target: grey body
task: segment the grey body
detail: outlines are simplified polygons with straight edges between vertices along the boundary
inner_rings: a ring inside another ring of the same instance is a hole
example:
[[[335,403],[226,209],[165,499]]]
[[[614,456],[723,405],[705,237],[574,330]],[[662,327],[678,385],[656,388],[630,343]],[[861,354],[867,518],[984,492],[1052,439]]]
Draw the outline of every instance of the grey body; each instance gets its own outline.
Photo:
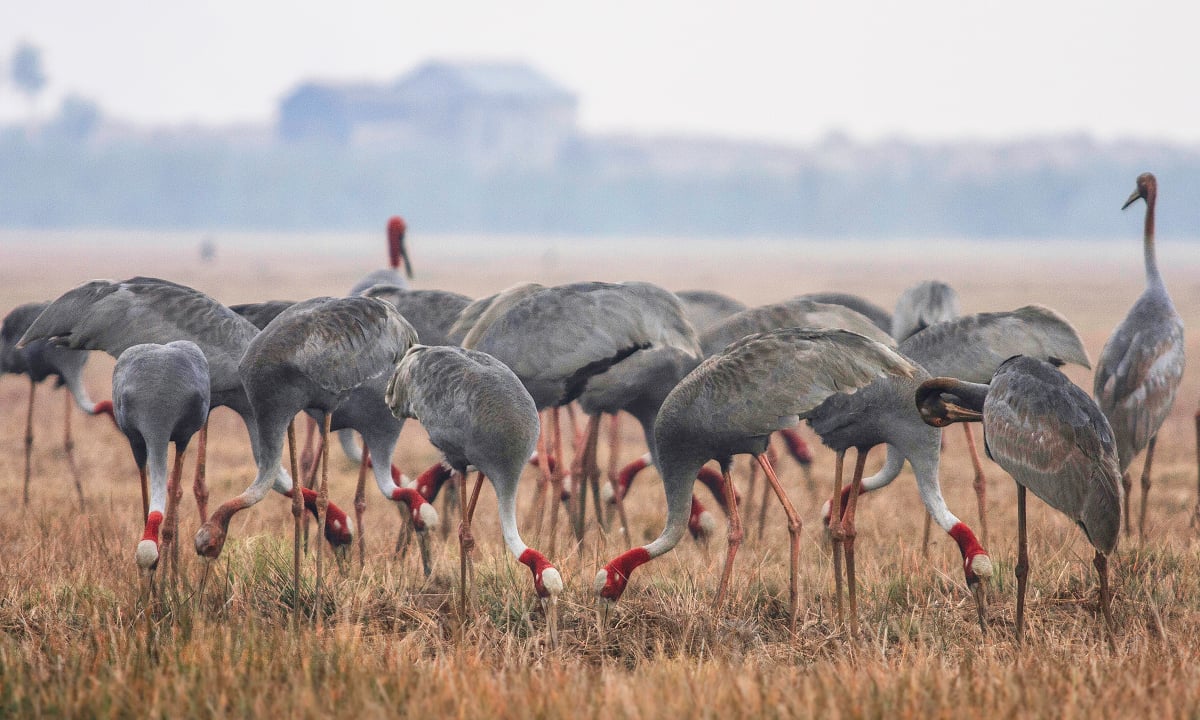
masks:
[[[859,296],[847,293],[835,292],[819,292],[817,293],[808,293],[797,297],[796,299],[806,299],[823,303],[841,305],[857,312],[865,316],[882,331],[890,334],[893,319],[888,311]]]
[[[293,305],[295,301],[272,300],[258,303],[248,303],[229,306],[232,311],[245,318],[261,331],[277,316],[284,310]]]
[[[844,329],[863,335],[893,348],[895,344],[888,332],[881,330],[867,317],[845,305],[821,302],[803,298],[798,298],[782,302],[751,308],[735,314],[710,328],[701,335],[700,342],[705,356],[712,356],[737,340],[748,335],[784,327],[815,327]]]
[[[899,342],[924,329],[935,324],[956,318],[961,314],[957,293],[946,283],[934,280],[927,280],[905,290],[898,299],[892,316],[891,335]]]
[[[675,293],[682,303],[685,315],[697,333],[701,335],[714,325],[737,313],[747,309],[745,304],[728,296],[713,291],[703,290],[688,290]]]
[[[474,301],[462,310],[459,317],[448,333],[450,339],[463,347],[473,348],[484,331],[515,304],[531,294],[543,290],[546,286],[533,282],[523,282],[509,287],[496,294]]]
[[[973,314],[933,326],[900,343],[899,352],[919,366],[913,377],[883,377],[854,395],[833,395],[809,415],[810,424],[826,445],[837,451],[869,448],[881,443],[888,444],[887,460],[879,473],[863,481],[865,491],[888,485],[899,473],[906,459],[912,464],[924,504],[935,521],[948,532],[959,520],[950,512],[941,494],[939,481],[940,429],[925,425],[913,401],[918,384],[932,376],[948,376],[976,382],[987,381],[1002,362],[1013,355],[1024,354],[1086,365],[1088,361],[1079,336],[1066,320],[1053,311],[1036,306],[1029,306],[1010,312]]]
[[[434,346],[459,344],[450,339],[450,330],[462,312],[473,301],[468,297],[458,293],[440,290],[406,290],[394,285],[377,285],[362,291],[363,296],[381,299],[393,305],[413,327],[423,345]]]
[[[1107,555],[1116,549],[1120,531],[1121,475],[1114,432],[1097,404],[1050,363],[1024,356],[1008,359],[996,370],[982,408],[986,452],[1021,485],[1078,524],[1096,549]]]
[[[354,284],[350,291],[349,295],[357,295],[376,285],[389,285],[405,289],[409,287],[408,280],[400,270],[393,268],[383,268],[369,273]]]
[[[55,387],[66,386],[78,407],[87,414],[95,414],[96,405],[90,398],[82,381],[82,372],[87,359],[87,352],[57,346],[46,340],[34,340],[18,350],[17,343],[40,314],[48,307],[50,303],[27,303],[14,308],[4,319],[0,329],[0,373],[25,374],[34,383],[39,383],[48,378],[55,378]]]
[[[177,455],[183,453],[193,435],[204,425],[209,412],[210,394],[207,362],[199,347],[190,341],[174,341],[166,344],[138,344],[127,349],[118,357],[113,373],[113,403],[116,422],[127,438],[139,469],[147,468],[150,481],[150,510],[162,512],[166,503],[168,443],[175,443]]]
[[[508,365],[521,380],[539,409],[567,404],[587,391],[590,380],[642,351],[668,347],[698,356],[699,350],[693,329],[684,317],[677,297],[652,284],[636,282],[615,284],[593,282],[564,285],[533,291],[510,306],[508,310],[485,326],[473,348],[489,354]]]

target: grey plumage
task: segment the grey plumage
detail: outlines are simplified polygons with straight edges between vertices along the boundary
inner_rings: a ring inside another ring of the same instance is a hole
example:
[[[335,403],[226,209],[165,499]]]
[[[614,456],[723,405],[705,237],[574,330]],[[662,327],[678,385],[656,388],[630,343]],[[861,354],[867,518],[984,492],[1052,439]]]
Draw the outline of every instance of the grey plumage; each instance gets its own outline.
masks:
[[[682,303],[685,315],[695,330],[697,334],[702,334],[708,329],[727,318],[748,308],[744,303],[723,294],[707,290],[688,290],[675,293]]]
[[[847,307],[865,316],[882,331],[890,334],[892,323],[891,314],[883,308],[859,296],[847,293],[837,292],[816,292],[801,295],[794,299],[806,299],[822,303],[840,305]]]
[[[113,373],[113,402],[115,420],[128,440],[138,469],[149,476],[149,499],[146,537],[139,543],[136,555],[139,566],[148,570],[156,565],[159,557],[158,526],[165,513],[173,519],[174,513],[167,513],[167,460],[169,443],[175,443],[177,458],[181,458],[192,437],[206,423],[210,400],[209,377],[207,362],[199,347],[190,341],[175,341],[165,344],[138,344],[126,349],[117,360]],[[157,522],[150,516],[158,512]]]
[[[700,344],[705,356],[710,356],[718,352],[734,341],[751,334],[784,327],[815,327],[843,329],[863,335],[890,347],[895,347],[895,343],[888,333],[879,329],[869,318],[845,305],[821,302],[804,298],[797,298],[791,300],[747,309],[729,317],[705,331],[700,338]]]
[[[496,294],[474,301],[462,310],[459,317],[449,331],[448,337],[464,347],[473,348],[484,331],[496,320],[505,314],[512,306],[531,294],[543,290],[546,286],[533,282],[523,282],[509,287]]]
[[[958,296],[951,286],[943,282],[935,280],[927,280],[905,290],[898,299],[893,313],[890,334],[899,342],[932,325],[958,317],[961,313]]]
[[[377,285],[362,291],[363,296],[377,298],[392,304],[417,332],[421,344],[431,346],[459,344],[450,340],[450,330],[464,309],[473,301],[463,294],[440,290],[405,290],[394,285]]]
[[[406,224],[400,216],[394,216],[388,219],[386,229],[389,259],[389,266],[369,273],[358,281],[350,290],[349,295],[357,295],[376,285],[391,285],[406,289],[409,285],[408,280],[412,278],[412,265],[405,246]]]
[[[0,373],[26,374],[34,384],[51,377],[55,379],[55,387],[66,386],[78,407],[85,413],[96,414],[96,405],[90,398],[82,381],[83,368],[87,360],[87,352],[56,346],[45,340],[34,340],[18,350],[17,343],[40,314],[48,307],[50,303],[27,303],[14,308],[4,319],[0,329]]]
[[[232,311],[248,320],[261,331],[280,313],[295,303],[295,301],[272,300],[263,302],[238,304],[229,306]]]

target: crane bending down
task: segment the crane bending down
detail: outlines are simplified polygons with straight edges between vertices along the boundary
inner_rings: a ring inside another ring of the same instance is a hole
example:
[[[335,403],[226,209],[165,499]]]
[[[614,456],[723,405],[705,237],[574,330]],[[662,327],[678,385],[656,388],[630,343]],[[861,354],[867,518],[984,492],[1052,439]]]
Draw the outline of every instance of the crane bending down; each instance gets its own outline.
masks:
[[[282,457],[283,439],[295,415],[302,410],[315,411],[323,422],[324,471],[317,497],[318,522],[325,530],[327,502],[328,436],[334,412],[355,392],[376,397],[381,405],[384,386],[392,370],[416,339],[416,332],[390,304],[373,298],[353,297],[345,298],[316,298],[298,303],[285,310],[249,343],[237,369],[255,417],[262,450],[258,459],[258,473],[251,485],[241,494],[222,504],[196,534],[195,545],[198,555],[215,559],[221,552],[232,516],[262,499],[272,483]],[[396,487],[390,475],[392,453],[398,433],[398,429],[367,438],[369,450],[374,448],[376,478],[381,491],[391,499],[408,504],[417,525],[436,525],[436,513],[414,490]],[[296,512],[294,582],[298,585],[300,530]],[[318,599],[315,606],[320,607],[321,555],[318,551]],[[332,524],[349,524],[345,517],[330,517]]]
[[[412,268],[405,244],[407,225],[401,216],[392,216],[387,223],[387,235],[389,258],[389,267],[367,273],[351,288],[350,295],[356,295],[375,285],[382,284],[394,285],[407,289],[408,280],[412,279]],[[403,265],[403,274],[400,270]]]
[[[1097,404],[1050,363],[1032,357],[1016,356],[1000,364],[989,386],[950,378],[936,378],[922,383],[915,398],[924,421],[938,428],[956,422],[983,420],[986,453],[1011,475],[1017,484],[1018,534],[1016,637],[1023,638],[1028,559],[1025,498],[1027,489],[1079,525],[1096,551],[1094,563],[1099,576],[1100,606],[1111,647],[1115,646],[1108,575],[1107,557],[1117,548],[1121,519],[1121,472],[1114,433]],[[955,399],[947,403],[947,394]]]
[[[898,299],[893,313],[891,334],[897,342],[901,342],[933,325],[955,319],[961,314],[958,296],[951,286],[938,280],[926,280],[905,290]],[[974,473],[974,488],[977,500],[982,538],[985,546],[989,545],[989,533],[986,508],[986,479],[971,424],[963,423],[963,429]],[[931,517],[927,514],[925,520],[922,548],[927,554],[930,534]]]
[[[462,524],[459,531],[462,610],[466,613],[468,555],[473,544],[470,526],[483,476],[490,478],[497,496],[499,519],[505,544],[515,557],[532,572],[535,591],[543,603],[552,645],[557,643],[557,598],[564,586],[560,573],[540,552],[525,545],[518,531],[516,515],[516,494],[519,477],[537,443],[539,424],[535,403],[518,378],[507,366],[485,353],[450,346],[432,347],[415,344],[402,359],[386,389],[386,402],[398,418],[417,418],[428,431],[432,443],[444,454],[446,463],[465,478],[470,465],[479,472],[469,504],[466,497],[462,498]]]
[[[18,341],[49,303],[27,303],[14,308],[4,319],[0,329],[0,375],[7,373],[24,374],[29,378],[30,387],[26,419],[23,503],[29,505],[33,440],[33,410],[37,384],[49,377],[56,377],[55,387],[67,386],[68,391],[64,411],[64,448],[82,511],[84,503],[82,480],[73,453],[74,444],[71,432],[71,402],[88,415],[106,414],[113,419],[112,401],[106,400],[96,403],[91,400],[82,381],[82,371],[87,359],[87,352],[57,347],[45,341],[35,341],[18,350]]]
[[[1157,184],[1153,174],[1144,173],[1137,178],[1136,188],[1122,207],[1127,208],[1140,198],[1146,202],[1143,244],[1146,288],[1106,342],[1097,365],[1093,391],[1097,401],[1112,427],[1116,439],[1125,497],[1125,533],[1130,533],[1131,480],[1127,472],[1134,458],[1145,448],[1146,452],[1141,480],[1142,502],[1138,525],[1138,537],[1143,540],[1152,464],[1158,430],[1170,411],[1183,374],[1185,362],[1183,323],[1175,309],[1157,265],[1155,251],[1155,219]],[[1198,497],[1197,514],[1200,518],[1200,501]]]
[[[985,609],[981,581],[992,574],[992,562],[970,528],[950,511],[941,493],[939,479],[940,433],[923,423],[911,400],[919,382],[932,376],[955,376],[974,381],[987,381],[1002,362],[1013,355],[1025,354],[1060,363],[1073,362],[1088,367],[1087,356],[1077,332],[1064,318],[1046,307],[1028,306],[1011,312],[982,313],[935,325],[907,339],[898,351],[919,366],[917,378],[883,378],[852,396],[834,395],[810,414],[810,423],[825,444],[841,454],[853,447],[859,452],[853,480],[843,491],[839,472],[835,471],[835,494],[838,514],[828,521],[834,545],[834,564],[839,612],[841,595],[840,557],[844,546],[849,587],[851,632],[857,630],[854,568],[855,514],[858,494],[883,487],[897,477],[906,459],[912,464],[921,498],[932,519],[954,539],[963,558],[965,579],[974,594],[981,628],[985,627]],[[866,451],[880,442],[888,444],[885,464],[876,475],[862,479]],[[827,517],[833,501],[822,511]]]
[[[210,396],[208,364],[200,348],[190,341],[174,341],[164,345],[152,344],[135,345],[122,352],[113,370],[113,398],[116,422],[127,438],[140,474],[143,494],[145,527],[135,555],[138,566],[146,573],[152,572],[158,564],[160,556],[160,527],[162,532],[162,545],[173,550],[172,558],[177,557],[178,508],[181,491],[180,482],[185,452],[191,438],[206,422],[209,410]],[[173,442],[176,448],[174,464],[169,483],[167,467],[168,445]],[[149,475],[149,492],[147,497],[147,475]]]
[[[790,607],[793,626],[798,615],[798,558],[801,521],[770,466],[765,451],[770,433],[794,425],[834,393],[854,392],[884,375],[915,376],[917,368],[888,347],[850,331],[787,328],[744,337],[702,363],[674,388],[663,403],[655,427],[655,441],[651,448],[663,478],[668,510],[666,526],[659,537],[650,544],[629,550],[611,561],[596,575],[595,589],[602,600],[615,601],[622,595],[633,569],[675,548],[686,529],[693,486],[698,470],[711,459],[719,460],[725,479],[726,502],[730,509],[729,544],[716,602],[721,607],[730,579],[733,561],[743,534],[728,468],[733,454],[750,453],[757,458],[787,514],[790,539]]]
[[[103,350],[116,358],[131,346],[144,343],[162,344],[176,340],[192,340],[207,359],[210,384],[210,409],[227,406],[243,419],[256,462],[262,456],[257,422],[237,370],[239,362],[258,330],[254,325],[204,293],[182,285],[156,278],[136,277],[125,281],[93,280],[65,293],[42,312],[22,337],[19,345],[45,339],[58,346],[78,349]],[[334,546],[350,544],[353,532],[342,511],[331,504],[326,539]],[[269,488],[294,499],[292,477],[277,464]],[[207,493],[200,470],[194,491],[202,522],[207,516]],[[309,512],[316,514],[316,493],[301,489],[301,500]],[[206,430],[202,427],[198,443],[202,449]]]

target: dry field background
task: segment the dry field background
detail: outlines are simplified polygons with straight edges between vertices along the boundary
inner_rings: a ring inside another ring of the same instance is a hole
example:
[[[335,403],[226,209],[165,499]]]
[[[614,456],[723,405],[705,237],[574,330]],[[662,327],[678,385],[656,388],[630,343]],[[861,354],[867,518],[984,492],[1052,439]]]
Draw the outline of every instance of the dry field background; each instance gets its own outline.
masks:
[[[794,463],[781,460],[781,476],[804,518],[800,628],[787,631],[786,526],[774,505],[761,540],[751,525],[737,564],[732,599],[720,613],[710,608],[724,550],[724,524],[706,550],[687,538],[675,552],[638,570],[600,636],[591,587],[597,568],[623,548],[618,535],[604,543],[593,530],[581,549],[562,536],[554,560],[565,576],[560,647],[549,650],[527,570],[508,556],[500,540],[493,494],[485,488],[476,518],[475,604],[465,620],[456,611],[458,553],[455,538],[435,541],[434,575],[422,578],[415,550],[400,560],[391,553],[400,515],[368,487],[367,566],[330,575],[325,630],[290,631],[290,514],[287,501],[274,495],[238,517],[201,602],[194,595],[202,567],[189,548],[196,526],[188,463],[182,514],[182,580],[177,592],[147,604],[132,555],[141,527],[138,483],[126,441],[104,419],[72,418],[88,505],[80,515],[61,448],[62,393],[39,388],[32,504],[20,505],[26,382],[10,375],[0,379],[0,618],[0,716],[73,716],[506,717],[915,716],[1196,717],[1200,710],[1200,548],[1188,522],[1197,493],[1194,414],[1200,394],[1200,360],[1194,359],[1159,443],[1146,544],[1124,541],[1113,562],[1118,651],[1109,654],[1098,619],[1091,548],[1077,528],[1036,500],[1030,502],[1031,574],[1028,638],[1022,648],[1013,642],[1015,534],[1014,483],[999,467],[987,462],[993,580],[988,635],[980,635],[954,543],[937,530],[928,558],[920,552],[923,512],[910,471],[859,505],[860,638],[852,638],[832,619],[832,566],[817,514],[832,481],[833,454],[814,441],[820,499],[809,494]],[[941,277],[956,286],[967,313],[1045,303],[1075,322],[1093,359],[1142,287],[1140,224],[1125,243],[1049,243],[597,240],[409,236],[418,286],[485,295],[519,280],[645,279],[675,290],[708,286],[756,305],[819,289],[853,291],[889,308],[901,290],[922,278]],[[382,235],[222,235],[216,263],[196,264],[198,234],[0,232],[0,311],[29,300],[50,299],[87,278],[156,275],[194,286],[227,303],[343,293],[359,275],[383,263]],[[241,421],[223,409],[213,415],[208,466],[214,504],[240,491],[254,475]],[[1168,286],[1187,325],[1200,318],[1200,256],[1191,244],[1165,236],[1159,254]],[[941,480],[950,508],[978,531],[970,467],[960,432],[950,432]],[[664,514],[660,484],[644,477],[628,499],[635,543],[657,536]],[[408,423],[395,460],[406,473],[417,473],[437,458],[417,423]],[[335,447],[331,487],[334,501],[349,510],[356,471]],[[108,398],[112,359],[93,353],[86,376],[94,399]],[[624,424],[622,459],[645,452],[638,430]],[[314,571],[310,555],[300,602],[311,611]],[[1189,356],[1200,359],[1200,330],[1189,331]],[[1071,379],[1090,390],[1091,372],[1072,368]],[[529,501],[533,473],[527,473],[519,507]],[[882,461],[879,448],[868,461],[868,474]],[[734,464],[745,492],[745,459]]]

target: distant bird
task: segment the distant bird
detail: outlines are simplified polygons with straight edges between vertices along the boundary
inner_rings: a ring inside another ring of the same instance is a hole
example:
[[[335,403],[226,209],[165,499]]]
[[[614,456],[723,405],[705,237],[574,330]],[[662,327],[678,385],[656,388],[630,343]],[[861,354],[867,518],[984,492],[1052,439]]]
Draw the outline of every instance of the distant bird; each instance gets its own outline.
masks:
[[[890,333],[896,341],[900,342],[932,325],[957,318],[961,315],[960,304],[957,294],[947,283],[934,280],[927,280],[905,290],[898,299],[893,313]]]
[[[982,581],[992,574],[992,562],[970,528],[949,510],[941,493],[939,479],[940,433],[922,422],[912,401],[918,383],[933,376],[957,377],[974,382],[987,381],[1004,359],[1020,353],[1058,363],[1073,362],[1087,367],[1089,363],[1079,335],[1066,319],[1046,307],[1028,306],[1011,312],[981,313],[934,325],[902,342],[898,351],[919,366],[916,378],[884,377],[853,395],[833,395],[809,414],[809,423],[825,444],[842,455],[851,447],[858,450],[854,479],[842,490],[839,472],[835,472],[835,501],[823,509],[834,544],[835,577],[840,614],[840,557],[844,546],[850,591],[851,630],[856,629],[856,607],[853,559],[855,532],[854,517],[858,494],[883,487],[897,477],[906,459],[911,463],[923,503],[935,522],[954,539],[962,556],[965,579],[975,597],[981,628],[985,622]],[[866,451],[881,442],[888,445],[885,465],[874,475],[862,480]]]
[[[416,339],[416,333],[391,305],[379,300],[364,297],[332,298],[322,297],[299,302],[285,310],[248,344],[237,370],[254,415],[262,450],[257,458],[258,472],[252,484],[241,494],[221,505],[195,535],[195,549],[201,557],[216,558],[221,552],[233,514],[260,501],[273,483],[282,457],[283,439],[295,415],[302,410],[314,411],[323,422],[322,440],[326,448],[325,470],[317,497],[318,524],[326,524],[328,450],[326,441],[334,413],[355,391],[373,396],[383,405],[383,391],[392,370]],[[388,498],[409,504],[415,524],[436,525],[436,513],[414,490],[395,487],[389,471],[398,429],[371,433],[369,428],[360,428],[376,461],[375,476],[381,490]],[[295,582],[298,586],[299,548],[299,518],[296,514]],[[318,596],[321,590],[321,556],[318,552]],[[348,523],[346,518],[329,516],[335,526]],[[338,530],[352,532],[352,527],[334,527]]]
[[[156,568],[160,556],[160,526],[163,546],[171,546],[177,558],[178,506],[182,490],[180,483],[185,452],[192,437],[207,421],[210,399],[208,364],[200,348],[192,341],[174,341],[164,345],[142,344],[132,346],[120,354],[113,371],[113,401],[117,424],[128,439],[140,474],[144,501],[145,529],[135,555],[138,566],[147,574]],[[173,442],[176,448],[174,465],[168,485],[167,468],[168,444]],[[149,474],[149,492],[147,496],[147,474]]]
[[[702,334],[709,328],[732,315],[747,309],[744,303],[723,294],[707,290],[688,290],[675,293],[682,303],[686,317],[692,324],[697,334]]]
[[[989,386],[950,378],[936,378],[922,383],[915,398],[924,421],[936,427],[982,419],[986,450],[1017,482],[1018,541],[1016,634],[1019,641],[1023,637],[1028,558],[1026,527],[1026,488],[1080,526],[1096,551],[1094,563],[1099,575],[1100,603],[1111,647],[1115,644],[1106,558],[1117,548],[1121,518],[1120,467],[1114,433],[1097,404],[1050,363],[1034,358],[1018,355],[1000,364]]]
[[[757,458],[786,512],[790,537],[790,615],[793,626],[798,614],[798,568],[800,520],[765,456],[769,434],[797,423],[832,394],[857,391],[883,375],[915,376],[917,368],[884,345],[849,331],[787,328],[744,337],[702,363],[674,388],[663,403],[654,431],[655,437],[651,449],[662,475],[668,506],[666,526],[655,542],[624,552],[598,572],[594,588],[603,600],[619,600],[634,569],[675,547],[686,530],[693,484],[702,465],[715,458],[722,467],[727,504],[731,507],[728,551],[715,604],[722,606],[731,576],[732,564],[743,534],[728,468],[733,454],[750,453]]]
[[[805,299],[823,303],[845,306],[867,317],[880,329],[886,333],[890,333],[892,326],[891,314],[883,308],[859,296],[841,292],[817,292],[800,295],[795,299]]]
[[[698,357],[699,348],[691,325],[684,319],[677,296],[657,286],[641,282],[618,283],[582,282],[530,291],[492,319],[490,309],[465,337],[464,346],[488,353],[510,367],[530,393],[539,409],[552,408],[550,424],[555,456],[563,456],[555,409],[589,393],[600,393],[600,383],[617,379],[626,372],[655,376],[664,371],[669,375],[678,352]],[[547,482],[561,495],[561,475],[547,475],[550,463],[542,464],[543,482],[539,487],[539,501]],[[604,398],[595,395],[596,404],[584,408],[590,412],[605,411]],[[656,407],[661,398],[645,397],[645,404]],[[596,427],[591,427],[588,445],[594,447]],[[640,419],[649,424],[654,416],[648,412]],[[544,439],[538,455],[548,456]],[[553,534],[558,504],[551,516]],[[493,308],[503,303],[503,296],[493,303]]]
[[[1185,356],[1182,320],[1175,309],[1158,268],[1155,253],[1155,217],[1157,186],[1154,174],[1144,173],[1137,178],[1136,188],[1123,205],[1123,210],[1140,198],[1146,202],[1143,243],[1146,288],[1105,344],[1096,369],[1093,392],[1100,407],[1112,426],[1116,439],[1125,498],[1125,532],[1130,533],[1131,480],[1127,470],[1144,447],[1146,454],[1142,475],[1142,503],[1138,526],[1139,539],[1144,539],[1144,527],[1151,480],[1151,469],[1158,430],[1170,412],[1184,371]]]
[[[900,343],[930,326],[957,318],[961,313],[957,293],[946,283],[935,280],[926,280],[905,290],[898,299],[893,313],[891,335]],[[974,489],[976,493],[983,541],[985,547],[989,542],[989,534],[986,509],[986,479],[970,423],[963,423],[963,428],[974,472]],[[927,551],[930,532],[930,516],[926,515],[922,549]]]
[[[82,381],[82,371],[87,359],[87,352],[57,347],[45,341],[34,341],[19,349],[17,342],[50,303],[28,303],[14,308],[4,319],[0,329],[0,375],[7,373],[26,375],[31,380],[26,419],[25,448],[25,469],[23,491],[23,503],[28,506],[30,500],[31,458],[34,437],[32,424],[36,385],[48,377],[55,377],[55,387],[66,386],[69,392],[64,409],[64,448],[82,510],[84,502],[82,479],[73,455],[74,444],[71,433],[71,400],[87,415],[113,414],[111,401],[92,402]]]
[[[389,267],[371,272],[358,281],[350,291],[350,295],[356,295],[375,285],[385,284],[408,288],[408,280],[412,279],[412,266],[404,243],[407,227],[405,222],[400,216],[394,216],[389,219],[387,226],[387,234],[389,257]],[[400,271],[402,264],[404,272]]]
[[[468,505],[466,496],[462,503],[462,524],[459,531],[462,610],[466,613],[468,554],[474,543],[470,527],[483,476],[490,478],[496,492],[501,530],[506,545],[517,559],[531,569],[536,593],[543,603],[552,644],[557,642],[556,601],[564,586],[559,572],[541,553],[525,545],[518,531],[516,515],[516,496],[519,477],[538,441],[539,423],[536,405],[517,377],[506,365],[484,353],[455,347],[414,345],[403,358],[386,388],[386,402],[398,418],[417,418],[428,431],[431,442],[444,454],[447,464],[465,478],[470,465],[480,472]]]
[[[164,344],[175,340],[192,340],[206,356],[210,382],[210,410],[225,405],[243,418],[256,462],[261,458],[260,438],[253,411],[237,371],[239,361],[258,332],[254,325],[204,293],[176,283],[155,278],[137,277],[125,281],[93,280],[68,291],[43,311],[22,337],[21,344],[50,339],[53,345],[71,348],[102,350],[116,357],[133,345],[148,343]],[[341,510],[331,505],[326,538],[332,545],[347,545],[352,539],[352,530]],[[270,479],[273,490],[292,498],[293,478],[281,468]],[[203,473],[198,473],[195,493],[201,520],[207,519],[207,490],[203,483]],[[316,494],[302,488],[301,501],[310,512],[316,514]],[[200,429],[198,455],[203,453],[206,429]]]

